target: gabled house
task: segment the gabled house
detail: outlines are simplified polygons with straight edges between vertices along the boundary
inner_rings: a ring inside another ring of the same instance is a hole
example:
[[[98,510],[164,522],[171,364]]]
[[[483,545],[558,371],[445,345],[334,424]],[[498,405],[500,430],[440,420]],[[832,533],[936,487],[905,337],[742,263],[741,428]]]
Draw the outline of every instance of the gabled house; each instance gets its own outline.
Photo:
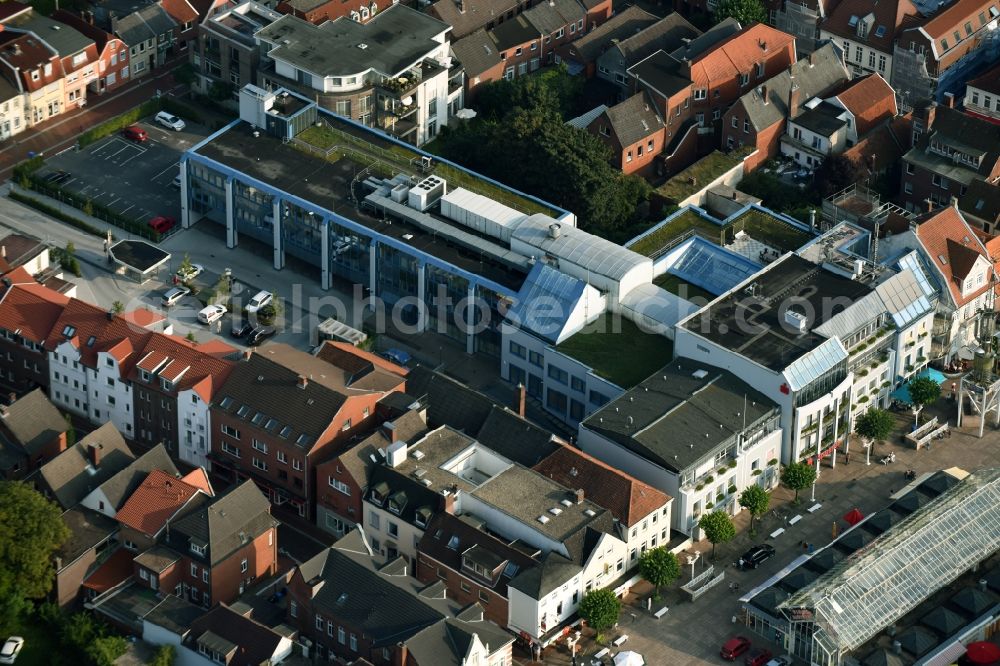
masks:
[[[634,35],[646,28],[658,22],[659,18],[634,4],[617,13],[601,25],[574,41],[557,48],[557,54],[562,62],[566,63],[568,69],[572,74],[582,73],[589,79],[597,74],[597,61],[600,55],[617,43]]]
[[[910,146],[912,131],[912,116],[908,114],[904,116],[898,116],[891,121],[877,127],[854,146],[846,150],[842,155],[854,163],[860,180],[882,175],[901,162],[904,154]]]
[[[622,101],[629,97],[632,89],[628,74],[628,68],[660,50],[670,53],[685,48],[702,33],[679,14],[674,12],[634,33],[615,38],[604,45],[604,51],[596,57],[597,77],[607,81],[618,89],[618,101]],[[728,26],[739,25],[732,21],[715,32],[720,35]]]
[[[338,0],[281,0],[275,8],[278,13],[292,15],[317,25],[329,20],[334,20],[341,17],[347,17],[362,23],[366,22],[375,16],[380,9],[378,3],[372,0],[351,0],[347,2],[342,2]]]
[[[8,480],[18,480],[22,479],[59,455],[66,447],[66,434],[69,426],[66,420],[40,389],[36,389],[8,404],[0,404],[0,476]]]
[[[906,24],[898,34],[894,46],[891,83],[898,90],[903,103],[912,106],[930,100],[942,102],[945,94],[960,93],[973,69],[980,61],[995,57],[996,48],[987,46],[996,38],[992,36],[1000,19],[1000,4],[995,0],[957,0],[941,7],[927,19]]]
[[[125,43],[129,49],[129,78],[134,79],[146,76],[155,68],[163,65],[169,56],[173,54],[180,25],[161,4],[153,3],[143,5],[137,8],[130,0],[103,0],[92,5],[96,24]]]
[[[1000,183],[990,184],[983,180],[976,179],[970,183],[964,195],[959,198],[959,207],[969,224],[988,233],[995,233],[1000,227]]]
[[[5,140],[20,133],[29,126],[25,113],[26,99],[25,95],[16,84],[16,79],[5,65],[0,76],[0,140]]]
[[[25,99],[25,120],[31,127],[65,112],[66,81],[61,58],[56,50],[32,34],[4,31],[0,36],[0,64],[3,68],[3,75]]]
[[[200,484],[198,477],[204,477],[204,472],[198,468],[182,479],[161,470],[152,470],[142,481],[116,513],[115,518],[120,524],[120,537],[125,549],[136,552],[146,550],[157,542],[175,519],[201,502],[203,498],[213,496],[214,492],[205,478]]]
[[[64,89],[65,96],[62,102],[63,111],[85,106],[88,86],[97,80],[98,58],[97,47],[93,39],[77,30],[73,27],[43,15],[23,4],[24,10],[3,20],[4,29],[20,34],[30,34],[44,43],[58,54],[65,79]],[[12,0],[10,4],[20,4]]]
[[[291,639],[231,607],[222,602],[192,622],[179,649],[183,655],[183,663],[195,666],[209,666],[213,664],[223,664],[230,666],[269,664],[278,664],[293,654],[294,645]]]
[[[981,180],[994,187],[1000,180],[1000,126],[945,106],[930,105],[914,121],[914,146],[904,155],[900,199],[909,211],[925,211],[928,202],[937,207],[950,204],[952,196],[961,200],[974,180]]]
[[[452,38],[458,40],[482,28],[489,31],[500,26],[507,21],[515,20],[518,16],[532,8],[544,3],[528,0],[437,0],[428,9],[429,13],[452,27]],[[582,26],[574,26],[574,35],[578,33],[583,34],[602,24],[612,16],[612,0],[581,0],[584,13]]]
[[[379,357],[347,345],[330,344],[328,351],[316,357],[283,344],[271,344],[255,352],[249,351],[234,366],[211,406],[212,452],[209,458],[214,473],[237,482],[253,478],[277,506],[290,503],[298,515],[313,522],[316,492],[315,467],[374,419],[377,402],[386,395],[405,389],[405,369],[396,368]]]
[[[0,283],[0,353],[6,362],[0,370],[0,384],[18,393],[24,393],[40,386],[47,388],[49,384],[49,358],[44,346],[45,341],[70,299],[66,296],[33,282],[15,283],[8,279]]]
[[[135,457],[119,432],[110,422],[88,434],[76,443],[42,466],[35,482],[37,489],[65,510],[71,509],[84,500],[87,495],[133,462]]]
[[[741,96],[723,115],[722,130],[723,148],[730,150],[751,145],[757,152],[744,160],[744,169],[749,172],[780,153],[781,139],[785,132],[788,118],[799,114],[802,104],[828,93],[849,80],[850,76],[833,45],[826,44],[793,64],[787,69]]]
[[[845,63],[856,77],[875,72],[890,81],[894,73],[893,60],[894,46],[904,27],[917,21],[918,10],[911,0],[884,0],[874,3],[867,0],[845,0],[835,6],[820,26],[820,41],[830,40],[841,50]]]
[[[639,92],[626,100],[599,113],[584,129],[594,135],[609,148],[612,154],[612,165],[627,175],[633,174],[648,175],[652,172],[655,159],[664,148],[665,129],[664,122],[655,105],[646,92]]]
[[[475,97],[476,90],[480,84],[498,81],[504,78],[505,66],[505,59],[501,58],[501,53],[492,33],[481,29],[451,43],[451,53],[465,70],[465,104],[471,104]]]
[[[967,114],[980,117],[989,121],[1000,124],[1000,63],[967,83],[963,104],[963,108]]]
[[[118,89],[129,81],[129,49],[127,44],[117,37],[91,23],[82,17],[65,10],[55,10],[51,16],[55,20],[72,28],[93,41],[96,48],[96,76],[88,85],[88,91],[99,95]]]
[[[203,498],[198,506],[172,522],[168,531],[156,546],[136,558],[137,574],[140,581],[153,589],[162,589],[206,607],[218,602],[231,603],[249,587],[276,574],[278,555],[277,532],[278,521],[271,516],[269,503],[254,483],[248,481],[213,499]],[[149,578],[143,576],[142,568],[147,569]]]
[[[37,276],[50,268],[51,263],[48,245],[34,238],[15,233],[11,233],[0,239],[0,275],[5,275],[15,268],[21,267],[32,276]]]
[[[386,449],[396,441],[411,442],[427,431],[425,410],[410,410],[402,414],[386,419],[374,433],[317,465],[317,499],[316,526],[341,537],[362,521],[363,511],[363,499],[368,489],[372,469],[382,462]],[[381,403],[375,410],[381,412]]]
[[[295,569],[289,582],[288,623],[314,644],[318,659],[339,659],[378,664],[404,664],[408,666],[433,666],[476,663],[486,666],[501,666],[511,662],[511,637],[483,618],[482,608],[475,605],[464,608],[446,597],[444,585],[439,582],[426,585],[413,578],[404,562],[397,560],[383,565],[373,558],[360,531],[355,531]],[[455,655],[457,645],[466,645],[466,654]]]
[[[97,485],[80,500],[79,505],[103,514],[113,519],[132,494],[155,469],[175,478],[179,478],[180,474],[162,445],[158,445],[131,461],[125,466]],[[85,473],[89,474],[90,470],[85,467]]]
[[[820,26],[837,4],[837,0],[802,0],[798,2],[788,2],[784,0],[768,0],[764,3],[769,15],[768,23],[778,29],[795,36],[797,49],[801,55],[805,55],[820,47]]]
[[[86,579],[107,561],[108,556],[117,548],[118,523],[112,519],[97,512],[79,506],[63,511],[61,518],[71,535],[55,554],[53,588],[49,597],[62,608],[69,609],[80,601],[81,587]]]
[[[781,153],[807,168],[817,168],[829,155],[837,155],[856,144],[877,126],[885,123],[896,116],[897,110],[895,92],[877,73],[853,81],[831,98],[808,100],[797,114],[788,119],[786,133],[782,136]]]

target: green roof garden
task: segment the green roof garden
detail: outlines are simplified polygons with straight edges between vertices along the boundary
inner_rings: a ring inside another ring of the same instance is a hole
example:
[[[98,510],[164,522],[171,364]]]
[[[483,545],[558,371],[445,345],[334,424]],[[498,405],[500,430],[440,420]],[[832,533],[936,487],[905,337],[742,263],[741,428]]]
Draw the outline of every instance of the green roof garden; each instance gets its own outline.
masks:
[[[687,208],[630,245],[629,249],[635,252],[652,258],[656,258],[685,238],[691,235],[698,235],[718,245],[722,236],[722,227]]]
[[[343,153],[362,161],[379,160],[389,165],[395,171],[408,173],[419,178],[432,173],[446,180],[450,189],[461,187],[480,194],[528,215],[538,213],[556,217],[560,214],[557,210],[492,182],[480,176],[444,162],[432,155],[432,168],[428,171],[422,170],[420,163],[425,154],[398,144],[368,131],[352,126],[326,114],[322,114],[323,124],[309,126],[296,135],[291,144],[305,149],[312,154],[320,154],[333,161]]]
[[[641,331],[636,324],[618,315],[607,313],[556,347],[557,351],[589,367],[597,375],[626,390],[636,385],[651,374],[651,370],[665,366],[673,357],[673,342],[666,337]]]
[[[783,252],[796,251],[815,236],[811,233],[784,220],[771,213],[755,208],[751,208],[730,221],[725,228],[725,238],[727,243],[732,242],[737,232],[741,230],[745,231],[749,236],[758,241]]]
[[[688,197],[694,194],[725,173],[741,163],[746,155],[746,151],[737,151],[726,153],[716,150],[670,178],[656,190],[658,194],[678,204]]]
[[[653,279],[654,284],[669,292],[689,300],[693,298],[702,298],[707,302],[714,300],[715,296],[707,291],[677,276],[667,273],[665,273]]]

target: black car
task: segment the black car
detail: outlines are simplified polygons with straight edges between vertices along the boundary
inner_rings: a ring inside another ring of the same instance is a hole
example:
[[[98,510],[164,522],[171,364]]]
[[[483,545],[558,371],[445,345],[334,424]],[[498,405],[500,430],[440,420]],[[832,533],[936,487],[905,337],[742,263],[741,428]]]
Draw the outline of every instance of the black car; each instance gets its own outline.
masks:
[[[742,555],[740,559],[740,567],[744,569],[755,569],[761,564],[767,560],[775,554],[775,550],[770,544],[761,544],[751,548]]]
[[[245,336],[254,330],[254,325],[250,322],[246,320],[241,320],[235,317],[234,318],[232,323],[231,332],[232,336],[236,338],[240,338]]]
[[[50,173],[45,176],[44,179],[47,183],[59,184],[63,183],[72,177],[68,171],[58,170]]]
[[[247,346],[256,346],[265,340],[275,335],[276,329],[272,326],[258,326],[249,333],[247,337]]]

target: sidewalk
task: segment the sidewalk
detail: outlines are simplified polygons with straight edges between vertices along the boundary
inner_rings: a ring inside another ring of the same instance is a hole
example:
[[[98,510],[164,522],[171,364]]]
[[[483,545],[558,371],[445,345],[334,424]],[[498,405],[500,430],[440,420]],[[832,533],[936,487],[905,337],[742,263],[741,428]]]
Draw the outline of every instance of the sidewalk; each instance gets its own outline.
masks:
[[[173,90],[176,86],[172,71],[186,60],[186,53],[167,61],[154,75],[146,77],[139,82],[120,91],[103,96],[89,95],[87,106],[67,112],[24,131],[0,144],[0,180],[8,179],[14,166],[28,157],[29,153],[52,154],[72,146],[79,134],[153,97],[158,90],[163,93]]]

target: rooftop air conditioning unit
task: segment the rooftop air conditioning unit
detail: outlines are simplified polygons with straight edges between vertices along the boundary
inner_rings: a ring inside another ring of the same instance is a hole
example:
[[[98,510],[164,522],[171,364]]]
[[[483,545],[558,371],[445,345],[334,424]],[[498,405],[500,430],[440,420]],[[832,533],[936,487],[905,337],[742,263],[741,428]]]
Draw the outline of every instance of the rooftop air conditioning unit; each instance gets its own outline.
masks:
[[[784,316],[784,320],[785,324],[794,329],[800,333],[805,333],[807,326],[807,321],[805,315],[794,311],[790,309],[786,309]]]

